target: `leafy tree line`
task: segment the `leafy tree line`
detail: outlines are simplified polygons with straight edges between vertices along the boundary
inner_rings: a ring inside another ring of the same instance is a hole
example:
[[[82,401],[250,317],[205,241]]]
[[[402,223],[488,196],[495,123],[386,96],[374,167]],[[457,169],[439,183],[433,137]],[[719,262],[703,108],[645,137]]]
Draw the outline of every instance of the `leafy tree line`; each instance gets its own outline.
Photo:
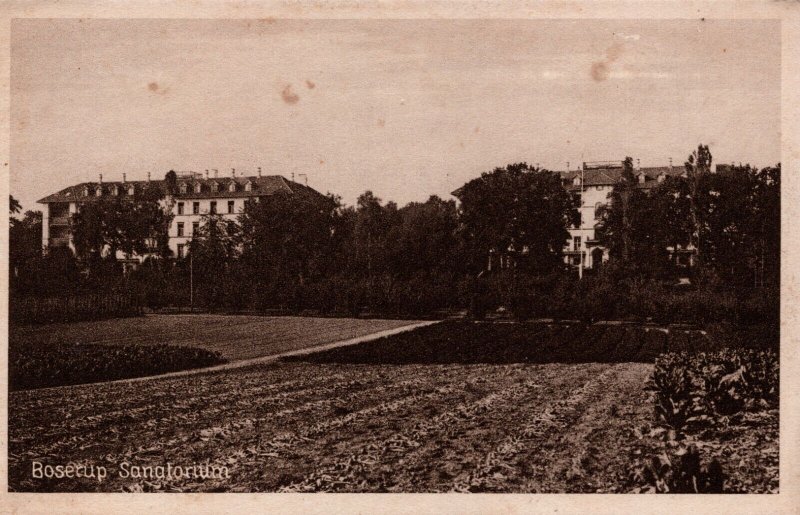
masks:
[[[609,250],[613,263],[630,277],[663,278],[674,272],[672,251],[678,249],[693,250],[695,282],[712,281],[740,287],[778,286],[780,270],[780,164],[759,170],[749,166],[732,166],[719,173],[712,173],[709,147],[700,145],[689,157],[685,164],[686,176],[671,176],[647,193],[637,187],[631,159],[625,159],[621,181],[613,188],[608,206],[602,210],[598,233],[599,242]]]
[[[475,315],[503,305],[520,317],[553,316],[590,319],[631,316],[715,319],[726,315],[712,305],[714,301],[738,314],[751,309],[758,316],[775,311],[769,292],[777,299],[780,240],[780,166],[757,170],[747,166],[711,174],[711,153],[702,145],[686,160],[686,177],[670,177],[647,193],[637,187],[630,158],[625,160],[622,180],[614,187],[598,227],[598,237],[612,257],[607,265],[580,280],[564,263],[562,251],[569,238],[568,229],[579,222],[576,199],[562,186],[560,175],[522,163],[491,170],[456,190],[459,204],[435,196],[400,207],[365,191],[353,206],[346,206],[335,196],[277,194],[247,201],[243,213],[235,219],[218,215],[205,215],[184,259],[172,257],[166,244],[172,209],[161,192],[147,191],[132,199],[99,199],[83,207],[71,220],[79,266],[70,255],[51,252],[43,258],[36,242],[41,238],[41,215],[27,214],[12,231],[12,265],[32,268],[11,278],[14,292],[41,294],[63,287],[117,289],[135,292],[151,307],[192,304],[210,309],[231,310],[248,309],[349,314],[372,313],[422,316],[441,309],[470,307]],[[696,249],[691,291],[683,293],[673,288],[678,272],[670,249]],[[124,275],[112,251],[151,255],[136,270]],[[488,271],[490,256],[503,256],[503,264]]]

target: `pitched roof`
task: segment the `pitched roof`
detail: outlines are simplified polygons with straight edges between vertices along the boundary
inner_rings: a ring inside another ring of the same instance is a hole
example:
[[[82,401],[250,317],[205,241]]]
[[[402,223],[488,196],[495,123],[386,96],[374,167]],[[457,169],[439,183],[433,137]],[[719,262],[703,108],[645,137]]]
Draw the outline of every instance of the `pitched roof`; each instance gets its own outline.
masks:
[[[243,198],[267,196],[281,191],[290,194],[322,196],[322,194],[307,186],[286,179],[282,176],[276,175],[256,177],[252,176],[206,178],[177,178],[177,184],[187,183],[187,192],[182,194],[179,190],[174,193],[175,199]],[[165,180],[145,181],[107,182],[100,183],[94,182],[85,182],[70,186],[58,192],[42,198],[38,203],[70,202],[88,202],[111,195],[111,188],[116,185],[121,187],[121,195],[128,195],[127,188],[133,185],[137,192],[141,192],[146,187],[158,188],[162,193],[166,193],[167,189]],[[220,191],[212,191],[211,184],[217,182],[220,186]],[[103,195],[99,198],[95,194],[97,187],[103,188]],[[201,183],[201,191],[197,194],[193,188],[196,183]],[[229,191],[229,186],[231,182],[236,183],[236,191]],[[252,186],[252,191],[246,191],[245,186],[249,181]],[[83,194],[85,187],[89,187],[89,196]]]
[[[612,186],[621,180],[623,168],[606,168],[588,169],[583,171],[584,181],[584,186]],[[679,176],[685,172],[684,167],[675,167],[663,166],[661,167],[642,167],[633,171],[635,178],[643,174],[645,178],[645,183],[638,183],[638,187],[646,189],[652,187],[657,183],[657,179],[660,175],[671,176]],[[582,170],[561,171],[559,173],[566,184],[567,183],[568,189],[575,191],[580,189],[580,185],[574,185],[572,182],[576,176],[580,176]]]
[[[621,162],[604,162],[599,166],[593,166],[583,170],[584,186],[612,186],[621,180],[623,170]],[[666,176],[679,176],[685,172],[684,167],[658,166],[660,167],[643,167],[634,170],[634,175],[645,174],[645,182],[636,184],[638,188],[648,189],[657,184],[658,177],[662,174]],[[553,170],[559,174],[566,189],[570,191],[579,191],[582,187],[573,183],[575,177],[581,175],[581,168],[565,171]],[[451,193],[457,197],[462,193],[463,185]]]
[[[98,187],[103,187],[104,196],[110,194],[112,186],[117,185],[122,186],[122,193],[127,194],[127,189],[132,185],[135,187],[137,192],[140,192],[149,184],[155,187],[162,188],[161,181],[126,181],[125,183],[121,182],[105,182],[101,183],[95,182],[86,182],[67,187],[57,192],[47,196],[37,201],[37,203],[72,202],[86,202],[96,199],[95,192]],[[85,196],[83,190],[88,187],[89,189],[89,195]]]

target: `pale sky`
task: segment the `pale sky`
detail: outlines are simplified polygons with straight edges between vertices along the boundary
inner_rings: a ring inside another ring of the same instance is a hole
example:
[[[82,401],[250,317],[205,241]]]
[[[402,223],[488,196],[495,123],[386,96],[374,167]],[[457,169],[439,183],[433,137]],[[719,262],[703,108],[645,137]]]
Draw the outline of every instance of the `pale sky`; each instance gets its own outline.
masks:
[[[778,21],[663,21],[307,20],[13,20],[12,24],[12,65],[11,193],[30,210],[38,199],[70,185],[104,176],[104,180],[145,180],[147,172],[160,179],[169,169],[202,171],[215,168],[228,177],[231,169],[252,176],[259,165],[265,174],[307,174],[309,186],[341,195],[349,205],[367,188],[380,197],[403,204],[437,194],[444,197],[465,182],[497,166],[523,161],[557,170],[584,161],[640,158],[642,165],[666,165],[670,156],[678,166],[699,142],[710,145],[715,162],[745,161],[760,167],[780,161],[780,29]]]

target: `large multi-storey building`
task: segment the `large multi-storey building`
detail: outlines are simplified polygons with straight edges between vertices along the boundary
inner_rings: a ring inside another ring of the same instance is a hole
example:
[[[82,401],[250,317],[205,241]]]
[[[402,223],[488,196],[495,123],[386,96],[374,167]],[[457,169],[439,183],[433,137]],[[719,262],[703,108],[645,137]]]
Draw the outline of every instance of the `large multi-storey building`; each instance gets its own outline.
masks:
[[[67,246],[74,250],[70,229],[70,218],[83,204],[110,196],[131,196],[147,187],[161,188],[165,195],[165,205],[170,206],[174,216],[169,231],[169,246],[175,256],[183,257],[189,242],[200,226],[202,215],[214,213],[227,217],[235,217],[242,212],[246,199],[267,197],[279,191],[294,195],[322,195],[316,190],[277,175],[262,176],[260,167],[256,176],[237,176],[234,169],[229,177],[220,178],[215,170],[210,178],[208,173],[178,172],[174,193],[169,193],[164,180],[150,180],[150,173],[146,181],[127,181],[124,173],[121,182],[103,182],[101,174],[99,182],[80,183],[43,198],[38,202],[44,205],[42,243],[43,247]],[[608,197],[616,183],[620,181],[623,169],[622,161],[585,162],[578,168],[558,172],[565,188],[580,199],[580,225],[569,229],[571,239],[564,248],[564,261],[578,268],[592,269],[608,259],[608,251],[597,243],[596,230],[602,207],[609,202]],[[684,167],[665,166],[659,167],[638,167],[638,159],[634,171],[639,189],[648,190],[661,183],[669,176],[686,176]],[[678,248],[675,252],[677,263],[690,264],[691,251]],[[510,264],[499,255],[489,257],[489,268],[496,261],[500,267]]]
[[[569,228],[570,239],[563,249],[564,262],[579,270],[596,268],[609,258],[608,249],[602,247],[597,239],[596,231],[601,218],[602,208],[610,202],[609,197],[615,185],[621,180],[624,167],[622,161],[583,162],[577,169],[570,169],[568,162],[566,170],[554,172],[560,175],[563,187],[579,199],[579,208],[580,220],[577,226]],[[673,167],[671,158],[669,166],[651,167],[640,167],[638,159],[633,170],[637,188],[647,191],[660,184],[669,176],[686,176],[685,167]],[[494,249],[489,252],[487,263],[487,270],[510,268],[514,266],[513,258],[507,253]],[[688,266],[692,264],[693,254],[692,249],[669,249],[677,265]],[[454,196],[459,197],[460,189],[453,192]]]
[[[246,200],[254,198],[266,198],[280,191],[290,195],[307,195],[322,196],[316,190],[278,175],[262,176],[260,167],[256,176],[237,176],[234,169],[229,177],[219,177],[215,170],[210,178],[209,173],[183,172],[176,173],[176,184],[170,193],[165,180],[150,180],[150,173],[146,181],[128,181],[124,173],[122,182],[104,182],[101,174],[99,182],[87,182],[68,187],[38,201],[44,205],[43,218],[42,245],[46,249],[52,247],[68,247],[74,250],[70,228],[70,217],[80,210],[82,205],[109,197],[133,196],[149,187],[160,188],[164,194],[163,205],[170,209],[174,216],[169,229],[169,246],[175,256],[183,258],[189,242],[200,226],[203,214],[215,214],[233,218],[242,213]]]
[[[609,203],[608,198],[615,184],[621,180],[624,164],[620,161],[604,161],[600,162],[584,162],[580,168],[573,170],[559,171],[565,188],[580,198],[580,225],[569,230],[571,239],[565,248],[565,262],[576,267],[591,268],[596,267],[608,258],[608,250],[600,246],[596,238],[596,227],[600,220],[601,208]],[[673,167],[671,161],[669,166],[655,167],[638,167],[638,159],[634,171],[638,188],[649,190],[662,182],[669,176],[686,176],[685,167]],[[677,252],[682,255],[675,257],[679,261],[691,258],[691,252]]]

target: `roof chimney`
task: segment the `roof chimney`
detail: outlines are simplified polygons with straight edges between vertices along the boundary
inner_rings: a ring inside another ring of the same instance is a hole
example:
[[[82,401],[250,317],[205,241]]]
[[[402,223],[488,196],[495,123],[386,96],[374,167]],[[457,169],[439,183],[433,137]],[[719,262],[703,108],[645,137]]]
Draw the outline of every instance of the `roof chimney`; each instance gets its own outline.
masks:
[[[147,177],[147,182],[150,182],[151,176],[151,174],[148,170]]]
[[[636,169],[639,170],[640,170],[640,160],[641,159],[637,158],[636,163]]]
[[[670,156],[669,161],[669,166],[671,170],[673,167],[673,160]]]
[[[126,181],[126,173],[123,172],[123,183],[127,182]]]
[[[99,181],[102,185],[103,179],[103,175],[101,174],[103,173],[99,174]]]
[[[566,171],[569,172],[570,168],[570,163],[568,160],[566,163]]]
[[[262,176],[262,171],[261,167],[258,167],[257,170],[257,174],[260,179]]]
[[[218,176],[218,169],[213,169],[214,174],[214,178],[217,178]]]
[[[231,168],[231,176],[234,177],[235,177],[235,168]]]
[[[207,180],[209,177],[209,171],[207,168],[205,171],[205,179]]]

